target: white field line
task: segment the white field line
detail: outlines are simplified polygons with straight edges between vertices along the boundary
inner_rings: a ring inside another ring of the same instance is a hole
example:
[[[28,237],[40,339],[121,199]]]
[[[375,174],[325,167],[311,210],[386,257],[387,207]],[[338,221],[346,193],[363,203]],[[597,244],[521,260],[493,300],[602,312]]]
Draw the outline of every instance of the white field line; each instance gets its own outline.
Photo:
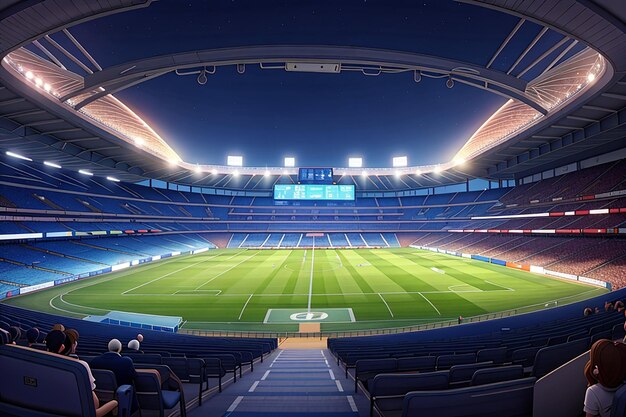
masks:
[[[498,284],[485,280],[484,282],[491,284],[498,287],[506,289],[508,291],[515,291],[514,289],[504,286]]]
[[[430,269],[435,272],[441,274],[446,274],[445,271],[435,267],[431,267]]]
[[[393,317],[394,317],[393,313],[385,299],[383,297],[381,293],[378,293],[378,294],[380,298],[383,302],[387,308],[392,318]]]
[[[262,381],[266,380],[269,375],[271,371],[269,370],[267,370],[262,377],[261,380]]]
[[[238,318],[238,320],[241,320],[241,318],[249,302],[253,296],[255,294],[250,294],[250,295],[246,301],[242,309]]]
[[[122,292],[121,295],[123,295],[134,290],[164,278],[192,267],[200,264],[216,257],[220,255],[218,254],[203,260],[168,273],[154,279]]]
[[[459,293],[481,293],[508,292],[513,291],[509,289],[493,290],[486,291],[478,289],[474,290],[459,291],[453,290],[419,291],[372,292],[344,293],[321,293],[311,294],[312,297],[331,296],[351,296],[376,295],[380,294],[385,295],[401,295],[424,294],[436,294]],[[124,296],[175,296],[179,297],[192,296],[215,296],[213,293],[209,294],[204,294],[200,293],[196,294],[166,294],[144,293],[138,293],[134,294],[124,294]],[[259,293],[253,295],[256,297],[281,297],[308,296],[310,293]],[[234,297],[249,296],[249,293],[223,293],[219,297]],[[110,294],[91,293],[82,295],[97,296],[110,296]],[[196,290],[187,290],[191,292]],[[576,295],[584,294],[583,292]]]
[[[315,251],[315,247],[313,243],[313,245],[311,255],[311,268],[310,275],[309,290],[308,299],[307,312],[311,312],[311,303],[313,287],[314,262]]]
[[[340,392],[344,392],[344,390],[340,381],[341,380],[335,380],[335,382],[337,386],[338,391]]]
[[[336,380],[334,373],[332,369],[328,369],[328,370],[331,380]]]
[[[439,315],[441,316],[441,314],[440,312],[432,302],[425,296],[420,292],[417,293],[428,302],[435,310],[438,314]]]
[[[254,392],[256,388],[260,382],[261,381],[255,381],[252,385],[248,391],[249,392]]]
[[[246,258],[229,268],[223,271],[197,287],[194,290],[196,291],[202,287],[206,285],[222,275],[226,273],[245,262],[249,260],[260,253],[260,251],[259,251],[257,252],[256,252],[252,255]]]

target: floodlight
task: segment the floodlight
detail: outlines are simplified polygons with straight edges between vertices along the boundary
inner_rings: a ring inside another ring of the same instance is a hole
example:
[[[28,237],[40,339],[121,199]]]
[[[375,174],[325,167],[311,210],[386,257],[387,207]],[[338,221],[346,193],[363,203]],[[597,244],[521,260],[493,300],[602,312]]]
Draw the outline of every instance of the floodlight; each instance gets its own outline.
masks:
[[[462,165],[466,162],[465,159],[461,158],[458,158],[454,160],[455,165]]]
[[[368,177],[368,175],[367,171],[363,170],[361,174],[363,177]]]
[[[395,171],[395,176],[399,178],[402,174],[400,174],[402,173],[398,170]]]
[[[93,176],[94,174],[92,172],[84,170],[80,169],[82,170],[77,171],[81,174],[89,176]]]
[[[20,159],[32,162],[32,159],[24,156],[23,155],[8,151],[5,151],[6,155],[9,156],[19,159]]]
[[[208,79],[206,73],[207,75],[206,67],[203,67],[203,68],[197,78],[197,80],[198,84],[203,85],[204,85],[207,83]]]
[[[196,173],[201,173],[202,171],[201,167],[198,165],[196,165],[195,168]]]
[[[107,175],[106,179],[113,182],[120,182],[120,180],[114,177],[108,176]]]
[[[596,76],[594,73],[589,73],[587,76],[587,81],[589,82],[593,82],[595,80]]]
[[[238,177],[239,175],[239,171],[236,170],[232,172],[233,177]]]
[[[450,89],[454,87],[454,80],[449,76],[446,82],[446,87]]]
[[[34,75],[31,71],[27,71],[25,75],[28,80],[29,78],[29,80],[33,78],[34,76]]]
[[[420,169],[417,169],[415,173],[416,176],[420,176],[422,173]]]
[[[229,155],[227,158],[227,165],[230,166],[242,166],[243,164],[243,157],[241,156],[237,156]]]
[[[63,167],[58,164],[53,162],[48,161],[44,161],[44,165],[55,168],[59,169]]]
[[[285,157],[284,160],[284,166],[287,167],[295,167],[295,158],[293,157]]]
[[[408,164],[407,156],[402,156],[398,157],[393,157],[392,164],[393,162],[393,167],[406,167]]]
[[[213,175],[217,175],[218,173],[217,169],[212,169],[212,171],[211,171]]]
[[[358,157],[350,157],[348,161],[348,166],[351,168],[361,168],[362,166],[362,158]]]
[[[441,172],[441,168],[440,166],[436,166],[434,169],[435,174],[436,173],[440,173]]]
[[[265,177],[269,177],[271,174],[269,170],[265,170],[264,175]]]

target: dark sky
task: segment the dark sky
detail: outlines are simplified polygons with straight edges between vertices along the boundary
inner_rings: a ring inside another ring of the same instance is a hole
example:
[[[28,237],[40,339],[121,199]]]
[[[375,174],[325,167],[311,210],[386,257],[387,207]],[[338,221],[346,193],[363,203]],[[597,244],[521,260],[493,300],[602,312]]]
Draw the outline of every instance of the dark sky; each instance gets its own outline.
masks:
[[[412,73],[366,76],[360,73],[324,74],[288,73],[282,70],[262,70],[257,66],[247,66],[245,74],[238,75],[234,67],[220,67],[204,86],[198,85],[194,76],[184,77],[170,74],[116,94],[149,123],[188,162],[224,164],[228,154],[242,154],[247,166],[281,166],[283,156],[295,156],[299,166],[346,166],[348,156],[362,156],[366,166],[390,166],[392,156],[408,155],[411,166],[448,161],[477,128],[506,100],[502,97],[457,83],[453,89],[445,88],[445,80],[424,78],[419,84],[414,83]],[[517,18],[497,12],[448,0],[425,1],[369,0],[299,1],[229,0],[194,1],[160,0],[146,8],[107,17],[71,28],[72,32],[104,67],[143,57],[194,50],[250,45],[281,44],[361,46],[431,54],[484,65],[517,22]],[[497,65],[507,67],[540,29],[529,23],[502,56]]]

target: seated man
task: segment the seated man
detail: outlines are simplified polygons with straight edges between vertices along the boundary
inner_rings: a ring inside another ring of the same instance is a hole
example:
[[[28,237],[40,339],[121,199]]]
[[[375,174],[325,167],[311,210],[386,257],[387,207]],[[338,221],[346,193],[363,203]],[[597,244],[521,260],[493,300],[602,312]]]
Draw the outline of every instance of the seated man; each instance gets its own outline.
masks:
[[[138,353],[142,353],[144,352],[140,350],[140,344],[138,340],[134,339],[130,341],[129,341],[127,345],[127,348],[123,349],[123,353],[134,353],[132,354]]]
[[[115,374],[118,385],[122,385],[126,384],[133,385],[133,382],[136,376],[136,371],[132,359],[121,356],[122,346],[121,342],[117,339],[112,339],[108,344],[108,352],[101,355],[95,358],[91,361],[91,366],[95,369],[103,369],[112,371]]]

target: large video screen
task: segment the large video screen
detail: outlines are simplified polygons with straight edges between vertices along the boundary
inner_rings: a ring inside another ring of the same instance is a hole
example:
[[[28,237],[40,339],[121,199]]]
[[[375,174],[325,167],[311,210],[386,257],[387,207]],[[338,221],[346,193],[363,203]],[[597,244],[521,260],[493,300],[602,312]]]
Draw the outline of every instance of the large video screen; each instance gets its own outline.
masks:
[[[333,168],[299,168],[298,182],[306,184],[332,184],[333,180]]]
[[[321,184],[317,185],[309,184],[276,184],[274,187],[274,200],[355,200],[355,185],[331,185]]]

